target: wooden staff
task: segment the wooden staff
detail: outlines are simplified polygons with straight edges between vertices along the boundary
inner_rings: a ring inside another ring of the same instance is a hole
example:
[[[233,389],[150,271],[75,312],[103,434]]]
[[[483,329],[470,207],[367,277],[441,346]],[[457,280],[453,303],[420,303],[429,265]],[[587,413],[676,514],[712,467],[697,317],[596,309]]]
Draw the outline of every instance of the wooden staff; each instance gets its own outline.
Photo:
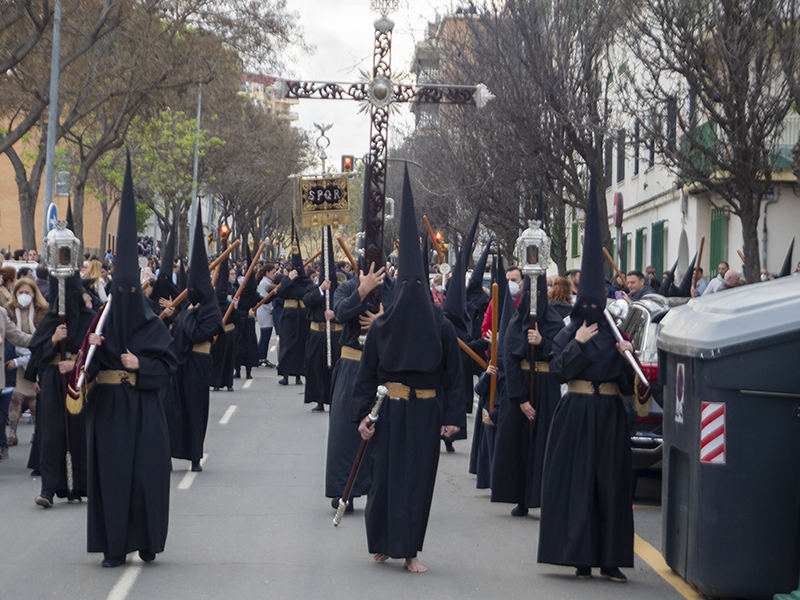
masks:
[[[488,364],[477,354],[462,340],[459,338],[457,340],[460,347],[464,352],[474,360],[485,370],[488,368]]]
[[[437,240],[436,239],[428,219],[424,214],[423,219],[425,223],[434,248],[437,253],[439,260],[439,264],[444,264],[445,260]],[[426,257],[426,261],[429,259]]]
[[[694,267],[693,280],[692,287],[696,288],[698,282],[701,274],[700,267],[704,245],[704,235],[701,239],[696,262]]]
[[[252,260],[245,275],[242,283],[237,290],[232,301],[229,305],[223,318],[223,326],[226,324],[232,312],[234,302],[239,298],[251,276],[254,270],[256,264],[256,260]],[[260,256],[266,246],[266,241],[261,241],[258,251],[254,256]]]
[[[745,258],[741,250],[737,250],[737,253],[741,260],[743,264],[743,267],[746,263]]]
[[[346,245],[341,236],[337,236],[337,240],[344,252],[354,271],[354,272],[358,273],[358,268],[357,263],[352,255],[346,246]]]
[[[265,303],[269,302],[276,294],[281,285],[282,284],[278,284],[278,286],[269,292],[267,296],[259,301],[253,308],[254,311],[261,307]],[[305,268],[310,264],[320,255],[321,251],[319,251],[310,258],[304,262],[303,267]]]
[[[215,287],[218,275],[219,275],[220,267],[218,266],[214,271],[214,273],[212,279],[212,287]]]
[[[604,246],[603,251],[607,259],[616,272],[621,281],[624,287],[626,284],[626,277],[624,274],[617,266],[609,252]]]
[[[497,367],[497,342],[498,334],[497,330],[498,326],[498,313],[500,309],[498,297],[498,285],[496,282],[492,284],[492,310],[491,353],[490,366]],[[490,411],[494,410],[497,381],[496,374],[492,374],[490,381]]]
[[[240,240],[235,240],[228,249],[209,265],[209,273],[210,273],[220,266],[221,262],[234,250],[241,244]],[[182,292],[170,303],[169,308],[173,309],[181,303],[188,295],[188,288]],[[166,309],[159,314],[159,318],[162,320],[166,318]]]

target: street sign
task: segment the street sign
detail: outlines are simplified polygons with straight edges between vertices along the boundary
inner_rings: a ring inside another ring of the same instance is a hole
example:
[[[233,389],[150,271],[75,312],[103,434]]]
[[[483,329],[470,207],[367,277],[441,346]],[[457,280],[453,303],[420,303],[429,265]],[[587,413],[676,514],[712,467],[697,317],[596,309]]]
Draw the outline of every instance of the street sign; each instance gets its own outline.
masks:
[[[48,208],[47,213],[47,226],[48,232],[54,230],[58,221],[58,212],[56,203],[51,203]]]

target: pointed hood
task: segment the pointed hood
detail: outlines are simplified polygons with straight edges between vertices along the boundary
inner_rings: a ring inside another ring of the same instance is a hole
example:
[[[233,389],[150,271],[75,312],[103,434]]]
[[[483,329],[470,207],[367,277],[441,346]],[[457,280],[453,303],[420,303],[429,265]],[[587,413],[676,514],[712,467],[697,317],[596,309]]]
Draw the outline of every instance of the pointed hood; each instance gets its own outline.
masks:
[[[580,281],[576,303],[576,309],[580,314],[578,318],[582,320],[587,320],[590,324],[602,320],[602,312],[605,308],[607,295],[604,273],[604,260],[596,184],[593,172],[590,181],[590,186],[585,225],[585,232],[581,268]],[[594,303],[595,309],[591,308]]]
[[[197,304],[217,306],[208,270],[208,258],[205,245],[205,237],[202,222],[202,209],[198,205],[194,234],[192,242],[192,249],[191,260],[187,275],[187,284],[189,304]]]
[[[185,266],[184,260],[182,257],[178,259],[179,270],[177,276],[177,287],[179,292],[183,292],[187,287],[187,272]]]
[[[113,302],[111,312],[104,331],[105,341],[102,347],[105,360],[106,368],[123,368],[119,357],[128,350],[134,353],[154,343],[159,343],[159,337],[147,339],[148,334],[142,332],[154,330],[152,321],[158,320],[153,311],[146,308],[140,282],[136,220],[136,209],[131,170],[130,156],[128,155],[118,218],[117,245],[113,283]],[[169,334],[161,321],[160,330],[169,338]]]
[[[464,267],[465,271],[468,270],[473,251],[474,241],[479,223],[480,213],[480,209],[475,218],[472,226],[465,240],[463,248],[464,254]]]
[[[470,337],[468,327],[469,318],[467,311],[465,279],[466,275],[466,263],[470,246],[465,245],[459,253],[453,270],[450,276],[448,290],[441,308],[448,319],[454,326],[459,337],[467,341]]]
[[[244,284],[239,297],[239,310],[246,311],[255,306],[260,299],[255,281],[255,272],[253,272],[248,280]],[[250,250],[249,243],[245,243],[246,251],[246,263],[244,269],[245,273],[246,273],[253,261]]]
[[[509,324],[515,312],[515,308],[511,294],[504,294],[502,297],[501,309],[498,330],[498,356],[504,356],[504,349],[506,346],[505,342],[508,331]],[[501,299],[499,295],[497,299]]]
[[[227,256],[220,262],[219,271],[214,287],[215,296],[220,307],[227,309],[229,284],[228,278],[229,270],[230,270]]]
[[[502,308],[505,304],[504,296],[510,296],[508,288],[508,281],[506,275],[503,256],[498,253],[498,254],[493,262],[493,282],[498,282],[498,305]],[[498,314],[498,324],[502,318],[502,314]]]
[[[430,268],[429,264],[431,256],[432,249],[430,245],[428,239],[426,232],[422,243],[422,268],[427,277],[430,272]]]
[[[173,224],[171,229],[162,255],[161,264],[158,277],[153,284],[150,298],[157,310],[160,312],[159,299],[164,298],[170,298],[174,299],[180,293],[172,278],[173,272],[176,224],[173,219]]]
[[[294,216],[292,216],[292,234],[291,257],[291,263],[292,267],[298,269],[298,270],[303,269],[303,260],[300,249],[298,236],[295,223]]]
[[[680,258],[678,258],[673,265],[671,269],[668,274],[667,278],[663,281],[658,291],[658,293],[664,296],[668,296],[675,279],[675,272],[677,268]]]
[[[71,198],[72,197],[68,196],[68,204],[67,208],[66,217],[67,228],[74,233],[74,222],[71,204]]]
[[[781,269],[777,277],[783,277],[791,275],[792,267],[792,260],[793,250],[795,238],[793,237],[783,264]]]
[[[395,285],[393,305],[382,316],[375,320],[369,331],[369,336],[376,336],[378,351],[382,368],[395,372],[431,372],[437,370],[442,358],[442,346],[438,333],[439,327],[430,295],[427,273],[422,268],[422,258],[419,243],[419,236],[410,181],[407,166],[404,173],[403,195],[399,229],[400,249],[398,263],[399,279]],[[420,345],[419,332],[427,332],[425,343]]]
[[[674,294],[683,297],[691,297],[691,288],[693,280],[694,270],[697,258],[697,254],[694,255],[681,281],[680,285]]]
[[[483,278],[491,248],[493,238],[490,238],[483,250],[481,255],[475,265],[471,274],[468,286],[468,298],[472,298],[473,293],[483,293],[481,289],[483,282]]]

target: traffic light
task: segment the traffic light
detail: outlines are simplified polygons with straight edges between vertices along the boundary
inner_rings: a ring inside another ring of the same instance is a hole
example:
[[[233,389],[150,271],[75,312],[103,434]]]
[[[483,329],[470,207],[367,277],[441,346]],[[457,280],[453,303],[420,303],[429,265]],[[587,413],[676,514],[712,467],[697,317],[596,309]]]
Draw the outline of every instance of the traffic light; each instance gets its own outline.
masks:
[[[353,171],[354,167],[354,156],[350,155],[342,155],[342,172],[348,173]]]
[[[441,231],[438,231],[436,232],[435,232],[434,236],[437,244],[441,244],[443,239],[443,233],[442,235]]]
[[[213,239],[213,233],[211,232],[210,231],[207,235],[207,240],[209,244],[212,243]]]
[[[230,230],[227,224],[222,224],[220,227],[220,236],[225,237],[229,234]]]

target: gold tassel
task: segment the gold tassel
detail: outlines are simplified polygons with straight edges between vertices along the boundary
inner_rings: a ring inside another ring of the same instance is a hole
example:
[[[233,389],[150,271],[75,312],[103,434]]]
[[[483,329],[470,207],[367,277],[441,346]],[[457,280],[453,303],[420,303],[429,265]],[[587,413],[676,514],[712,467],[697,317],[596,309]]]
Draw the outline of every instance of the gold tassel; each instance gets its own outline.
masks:
[[[640,392],[640,381],[638,375],[636,375],[634,383],[635,393],[635,404],[638,416],[643,418],[648,416],[653,402],[651,389],[648,388],[643,397]]]
[[[85,382],[78,394],[78,399],[74,398],[68,393],[65,400],[67,409],[70,414],[75,415],[80,414],[87,401],[88,394],[95,382],[91,382]]]

